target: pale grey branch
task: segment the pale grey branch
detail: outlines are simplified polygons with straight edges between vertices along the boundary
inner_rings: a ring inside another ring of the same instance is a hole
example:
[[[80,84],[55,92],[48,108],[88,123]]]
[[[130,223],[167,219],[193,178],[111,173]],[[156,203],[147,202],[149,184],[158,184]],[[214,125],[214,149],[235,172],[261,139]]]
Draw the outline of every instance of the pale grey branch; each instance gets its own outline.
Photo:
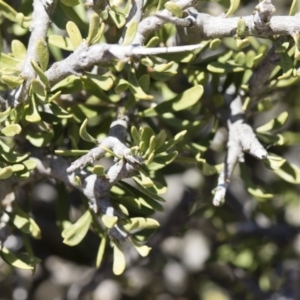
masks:
[[[244,114],[242,106],[242,100],[240,94],[230,103],[230,116],[227,122],[228,128],[228,132],[227,153],[225,159],[223,171],[219,175],[218,182],[213,200],[213,204],[217,206],[224,202],[224,200],[227,188],[230,182],[230,179],[237,162],[244,162],[244,152],[247,152],[253,156],[259,159],[264,159],[267,157],[268,153],[258,140],[255,135],[252,128],[244,121]]]
[[[21,74],[25,79],[22,85],[17,89],[12,92],[13,100],[12,106],[15,106],[20,103],[24,101],[28,97],[28,93],[31,82],[36,76],[35,72],[31,64],[31,60],[38,61],[37,56],[36,47],[40,39],[45,40],[47,35],[48,28],[51,22],[50,17],[56,6],[57,0],[43,0],[45,1],[38,0],[34,0],[33,5],[32,23],[30,27],[31,33],[27,49],[27,53],[22,69]]]
[[[133,42],[133,44],[139,45],[143,45],[148,36],[154,31],[158,30],[162,26],[166,23],[168,18],[172,18],[172,14],[166,9],[164,9],[160,11],[155,15],[150,16],[142,20],[139,25],[138,30],[138,31]],[[194,7],[195,1],[191,0],[176,0],[178,1],[173,1],[183,10],[184,10],[190,7]]]
[[[127,46],[108,44],[96,44],[89,47],[86,42],[83,42],[69,57],[59,62],[54,63],[45,73],[48,79],[50,87],[70,75],[75,75],[79,76],[85,69],[93,66],[96,64],[100,64],[107,63],[115,59],[120,60],[125,60],[129,58],[144,55],[154,55],[166,53],[175,53],[179,52],[192,51],[203,46],[197,45],[171,47],[151,48]]]

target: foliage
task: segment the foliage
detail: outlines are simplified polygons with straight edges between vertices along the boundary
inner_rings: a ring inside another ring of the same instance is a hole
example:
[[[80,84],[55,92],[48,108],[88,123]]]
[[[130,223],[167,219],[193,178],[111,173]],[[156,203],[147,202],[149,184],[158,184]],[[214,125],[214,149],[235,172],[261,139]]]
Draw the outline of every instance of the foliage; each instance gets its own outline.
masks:
[[[272,41],[246,35],[247,25],[242,17],[238,22],[236,32],[232,37],[203,39],[193,51],[180,50],[173,53],[135,55],[94,64],[55,82],[49,79],[54,64],[81,50],[82,45],[89,47],[99,44],[131,46],[139,29],[139,21],[126,19],[130,12],[130,4],[125,1],[107,5],[94,12],[78,0],[59,0],[54,11],[46,38],[37,39],[33,57],[27,47],[33,15],[30,1],[24,1],[16,8],[0,0],[0,22],[10,29],[6,33],[2,32],[2,51],[0,59],[1,124],[0,131],[0,167],[1,193],[0,228],[1,258],[12,267],[34,270],[40,262],[31,245],[31,238],[42,239],[43,233],[32,214],[30,193],[34,186],[42,180],[50,182],[61,194],[56,200],[56,223],[61,232],[62,243],[72,247],[82,245],[89,234],[93,234],[97,239],[93,260],[98,269],[107,257],[114,256],[110,265],[115,275],[121,275],[126,270],[126,241],[143,257],[148,256],[152,247],[158,247],[150,242],[161,224],[151,215],[164,211],[164,194],[167,190],[166,176],[196,169],[203,182],[192,188],[195,198],[185,216],[189,215],[191,220],[199,218],[212,230],[201,228],[207,237],[211,234],[211,254],[207,263],[211,275],[209,279],[202,279],[202,297],[209,290],[219,291],[209,285],[223,281],[209,267],[215,266],[225,273],[243,269],[246,280],[254,280],[262,293],[271,293],[281,277],[273,269],[284,254],[280,252],[281,240],[275,233],[265,234],[259,222],[264,219],[270,229],[284,221],[286,233],[296,235],[289,229],[295,225],[282,217],[294,207],[299,206],[298,187],[300,180],[300,169],[292,153],[299,142],[299,119],[297,98],[299,77],[299,34],[282,38],[274,36]],[[230,156],[230,147],[225,155],[223,129],[227,126],[229,105],[238,95],[242,95],[245,116],[259,142],[268,152],[268,156],[257,160],[246,153],[245,159],[238,162],[234,172],[225,180],[228,185],[232,176],[233,186],[229,185],[224,206],[215,208],[211,203],[218,188],[217,179],[227,167],[226,157]],[[268,76],[265,88],[254,95],[249,83],[272,49],[280,59]],[[177,32],[175,25],[169,21],[149,35],[144,44],[149,48],[170,46]],[[150,16],[165,8],[174,18],[183,19],[186,13],[177,3],[169,1],[147,1],[144,10],[146,15]],[[122,152],[107,142],[116,135],[112,134],[114,120],[129,117],[127,135],[122,144]],[[97,147],[99,154],[80,166],[80,170],[67,171],[63,164],[57,165],[48,163],[48,157],[70,166],[72,161],[86,157]],[[20,252],[3,246],[10,235],[22,236],[24,246]],[[254,293],[236,282],[230,292],[233,297],[249,295],[249,299],[257,299]],[[233,0],[219,2],[226,13],[226,18],[230,18],[242,4]],[[124,165],[129,161],[133,167],[125,176],[112,179],[112,166]],[[81,204],[76,206],[69,198],[70,187],[80,192]],[[94,187],[95,202],[86,190],[91,179],[108,188]],[[17,105],[9,99],[17,99],[17,93],[26,90],[26,96]],[[34,70],[35,78],[30,78],[24,70],[24,65]],[[296,15],[298,1],[293,1],[290,15]],[[70,211],[77,209],[77,218],[70,219]],[[180,226],[179,234],[184,226],[193,227],[184,220]],[[243,239],[243,233],[248,233],[249,240]],[[294,229],[299,231],[299,220]],[[126,177],[131,177],[130,181],[122,181]],[[255,237],[256,232],[264,237]]]

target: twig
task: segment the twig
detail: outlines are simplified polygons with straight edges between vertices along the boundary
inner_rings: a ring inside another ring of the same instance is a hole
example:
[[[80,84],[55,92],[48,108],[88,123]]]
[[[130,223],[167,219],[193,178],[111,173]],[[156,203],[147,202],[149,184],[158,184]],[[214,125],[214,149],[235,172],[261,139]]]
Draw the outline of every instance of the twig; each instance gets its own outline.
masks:
[[[124,37],[128,27],[130,21],[135,21],[138,23],[140,22],[143,16],[143,14],[144,0],[131,0],[132,3],[130,12],[126,20],[126,23],[124,27],[122,35],[120,39],[119,44],[122,44]]]
[[[156,14],[148,17],[142,20],[139,25],[138,30],[138,31],[133,42],[134,45],[143,45],[148,36],[153,32],[157,30],[163,26],[172,15],[167,9],[163,9]],[[184,10],[190,7],[194,7],[195,1],[191,0],[176,0],[178,1],[173,1],[183,10]]]
[[[111,125],[110,130],[108,136],[100,142],[98,146],[92,149],[85,155],[80,157],[80,158],[73,162],[71,166],[66,169],[68,173],[74,172],[75,170],[84,168],[86,165],[100,159],[106,153],[106,149],[112,150],[116,156],[126,159],[129,162],[133,164],[143,164],[142,158],[132,155],[129,148],[124,144],[127,133],[127,126],[128,120],[127,116],[121,116],[115,121]]]
[[[218,182],[213,200],[213,204],[218,207],[224,200],[225,196],[234,168],[238,161],[243,162],[244,160],[244,152],[247,152],[253,156],[259,159],[265,159],[267,156],[267,152],[257,139],[251,127],[245,122],[243,117],[242,100],[240,94],[230,103],[230,116],[227,122],[229,136],[228,134],[227,153],[225,159],[223,171],[219,174]]]
[[[54,63],[45,73],[48,79],[50,87],[70,75],[75,75],[80,76],[82,71],[86,68],[88,68],[96,64],[100,64],[107,63],[115,59],[121,60],[125,60],[132,57],[143,55],[154,55],[166,53],[174,53],[179,52],[192,51],[203,46],[197,45],[171,47],[153,48],[139,47],[127,46],[108,44],[96,44],[89,47],[86,42],[83,42],[69,57],[59,62]]]
[[[31,82],[36,76],[35,72],[31,64],[32,59],[36,61],[38,60],[37,58],[36,47],[40,39],[46,39],[48,28],[51,22],[50,17],[56,6],[57,0],[43,0],[45,1],[38,0],[34,0],[33,5],[33,19],[30,27],[31,33],[27,49],[27,53],[22,69],[21,74],[25,79],[22,85],[17,89],[12,92],[13,100],[12,106],[15,106],[20,103],[24,101],[28,97],[28,93]]]

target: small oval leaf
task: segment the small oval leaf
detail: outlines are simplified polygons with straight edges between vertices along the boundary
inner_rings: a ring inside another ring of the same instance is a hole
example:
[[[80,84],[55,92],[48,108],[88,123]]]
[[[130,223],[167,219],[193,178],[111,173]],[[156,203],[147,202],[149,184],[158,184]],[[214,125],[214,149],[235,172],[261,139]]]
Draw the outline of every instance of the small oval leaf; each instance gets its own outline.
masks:
[[[113,273],[116,275],[121,275],[124,271],[126,267],[126,262],[125,257],[121,249],[119,244],[114,243],[113,245],[114,249],[114,254],[113,269]]]
[[[96,261],[96,267],[98,268],[100,267],[103,260],[104,253],[107,241],[107,237],[108,236],[104,235],[101,240],[101,241],[98,251]]]
[[[74,246],[80,243],[86,235],[90,226],[92,220],[92,216],[89,210],[86,210],[86,211],[76,222],[65,229],[64,229],[62,233],[62,237],[64,238],[63,243],[64,243],[70,246]]]
[[[127,29],[125,35],[123,43],[124,46],[129,45],[133,42],[135,36],[138,28],[138,22],[135,20],[131,20],[127,25]]]
[[[96,144],[98,143],[97,139],[93,138],[87,131],[86,128],[88,119],[85,119],[85,120],[82,124],[79,131],[80,137],[84,140],[88,142],[94,143]]]
[[[66,25],[66,29],[70,38],[74,49],[76,49],[82,42],[82,37],[79,29],[75,23],[71,21],[69,21]]]
[[[13,124],[9,125],[2,129],[1,132],[3,134],[6,136],[7,136],[11,137],[17,135],[18,133],[19,135],[22,130],[21,126],[18,124]]]

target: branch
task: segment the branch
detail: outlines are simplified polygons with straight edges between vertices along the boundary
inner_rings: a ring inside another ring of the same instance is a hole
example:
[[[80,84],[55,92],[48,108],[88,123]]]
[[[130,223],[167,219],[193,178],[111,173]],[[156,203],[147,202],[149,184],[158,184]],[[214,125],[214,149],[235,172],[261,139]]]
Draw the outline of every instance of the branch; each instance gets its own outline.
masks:
[[[227,149],[227,153],[225,158],[224,167],[218,178],[218,182],[213,200],[213,205],[218,206],[224,202],[226,191],[228,187],[234,168],[238,161],[243,163],[244,159],[244,151],[259,159],[264,159],[268,156],[267,152],[257,139],[251,127],[245,122],[243,117],[242,100],[240,94],[231,102],[230,107],[230,116],[227,122],[229,134],[228,138]]]
[[[73,186],[84,194],[88,199],[90,207],[96,212],[100,211],[109,216],[121,216],[116,212],[109,199],[109,191],[116,183],[123,179],[131,176],[132,174],[143,162],[142,158],[131,154],[130,149],[124,144],[127,133],[127,126],[128,120],[127,116],[120,115],[117,120],[112,123],[108,137],[103,140],[98,147],[93,149],[87,154],[81,157],[70,166],[65,159],[51,155],[46,157],[40,155],[35,158],[37,162],[37,171],[40,175],[51,177],[64,182],[66,186]],[[78,168],[82,168],[96,159],[101,158],[105,153],[105,147],[111,150],[121,158],[106,171],[104,176],[98,176],[89,172],[77,171]],[[109,232],[110,236],[120,241],[124,241],[128,235],[116,224]],[[104,149],[100,147],[105,145]],[[77,181],[79,177],[80,182]]]
[[[203,47],[200,45],[196,45],[172,47],[152,48],[128,46],[109,44],[97,44],[90,46],[84,41],[70,56],[63,60],[52,65],[45,73],[48,79],[50,87],[70,75],[75,75],[80,76],[84,69],[94,66],[96,64],[102,64],[107,63],[115,59],[121,60],[125,60],[131,57],[134,57],[142,55],[155,55],[165,53],[172,53],[190,51]]]
[[[134,40],[132,44],[135,45],[143,45],[148,36],[154,31],[158,30],[159,29],[171,18],[172,18],[172,13],[166,9],[163,9],[155,15],[150,16],[142,20],[139,25],[137,33]],[[173,1],[183,10],[193,6],[196,2],[192,0],[176,0],[178,1]]]
[[[30,27],[31,33],[27,49],[27,53],[21,72],[21,76],[25,78],[25,80],[21,86],[17,89],[12,92],[13,97],[11,105],[14,106],[24,101],[28,97],[28,93],[31,82],[36,76],[36,74],[31,64],[31,59],[38,61],[36,50],[36,47],[40,39],[45,40],[47,35],[48,28],[51,22],[50,17],[56,6],[57,0],[34,0],[33,5],[33,13],[32,15],[33,19]]]
[[[129,22],[131,21],[135,21],[138,23],[140,22],[143,16],[143,14],[144,0],[131,0],[132,4],[130,12],[126,20],[126,23],[123,30],[122,36],[119,41],[119,44],[122,44],[123,42],[124,37],[128,27]]]
[[[293,35],[294,32],[298,32],[300,28],[299,16],[271,16],[276,11],[270,0],[266,0],[259,3],[255,10],[253,15],[249,16],[243,16],[242,19],[245,21],[245,27],[244,31],[240,37],[243,38],[247,36],[254,36],[262,38],[271,38],[275,35],[285,36],[288,35]],[[189,8],[185,11],[194,21],[192,26],[183,29],[179,27],[177,28],[181,39],[183,43],[189,44],[201,41],[202,40],[229,37],[236,37],[238,21],[242,18],[238,17],[226,18],[223,16],[218,16],[218,17],[203,13],[199,13],[195,8]]]
[[[106,153],[106,149],[111,150],[120,158],[125,158],[129,163],[141,165],[143,162],[142,158],[132,155],[129,148],[124,144],[126,138],[127,132],[127,126],[128,120],[127,116],[122,116],[115,120],[111,125],[108,137],[99,142],[98,146],[90,150],[87,154],[80,157],[80,158],[73,162],[71,166],[66,169],[68,173],[74,172],[75,170],[84,168],[88,164],[92,163],[95,161],[100,159]]]
[[[121,160],[116,163],[106,171],[106,177],[98,177],[97,175],[82,171],[69,174],[65,170],[70,166],[66,159],[52,155],[44,156],[41,152],[41,156],[31,157],[37,161],[37,165],[35,172],[44,177],[49,177],[63,182],[67,186],[71,186],[77,189],[87,197],[90,207],[96,212],[101,211],[101,213],[111,216],[119,216],[120,214],[116,212],[109,199],[109,192],[112,186],[122,179],[130,177],[132,173],[136,168],[137,166],[123,160]],[[116,223],[115,227],[109,230],[110,236],[119,240],[120,241],[124,241],[128,235]],[[75,176],[79,177],[82,184],[78,184],[78,181],[75,180]]]

